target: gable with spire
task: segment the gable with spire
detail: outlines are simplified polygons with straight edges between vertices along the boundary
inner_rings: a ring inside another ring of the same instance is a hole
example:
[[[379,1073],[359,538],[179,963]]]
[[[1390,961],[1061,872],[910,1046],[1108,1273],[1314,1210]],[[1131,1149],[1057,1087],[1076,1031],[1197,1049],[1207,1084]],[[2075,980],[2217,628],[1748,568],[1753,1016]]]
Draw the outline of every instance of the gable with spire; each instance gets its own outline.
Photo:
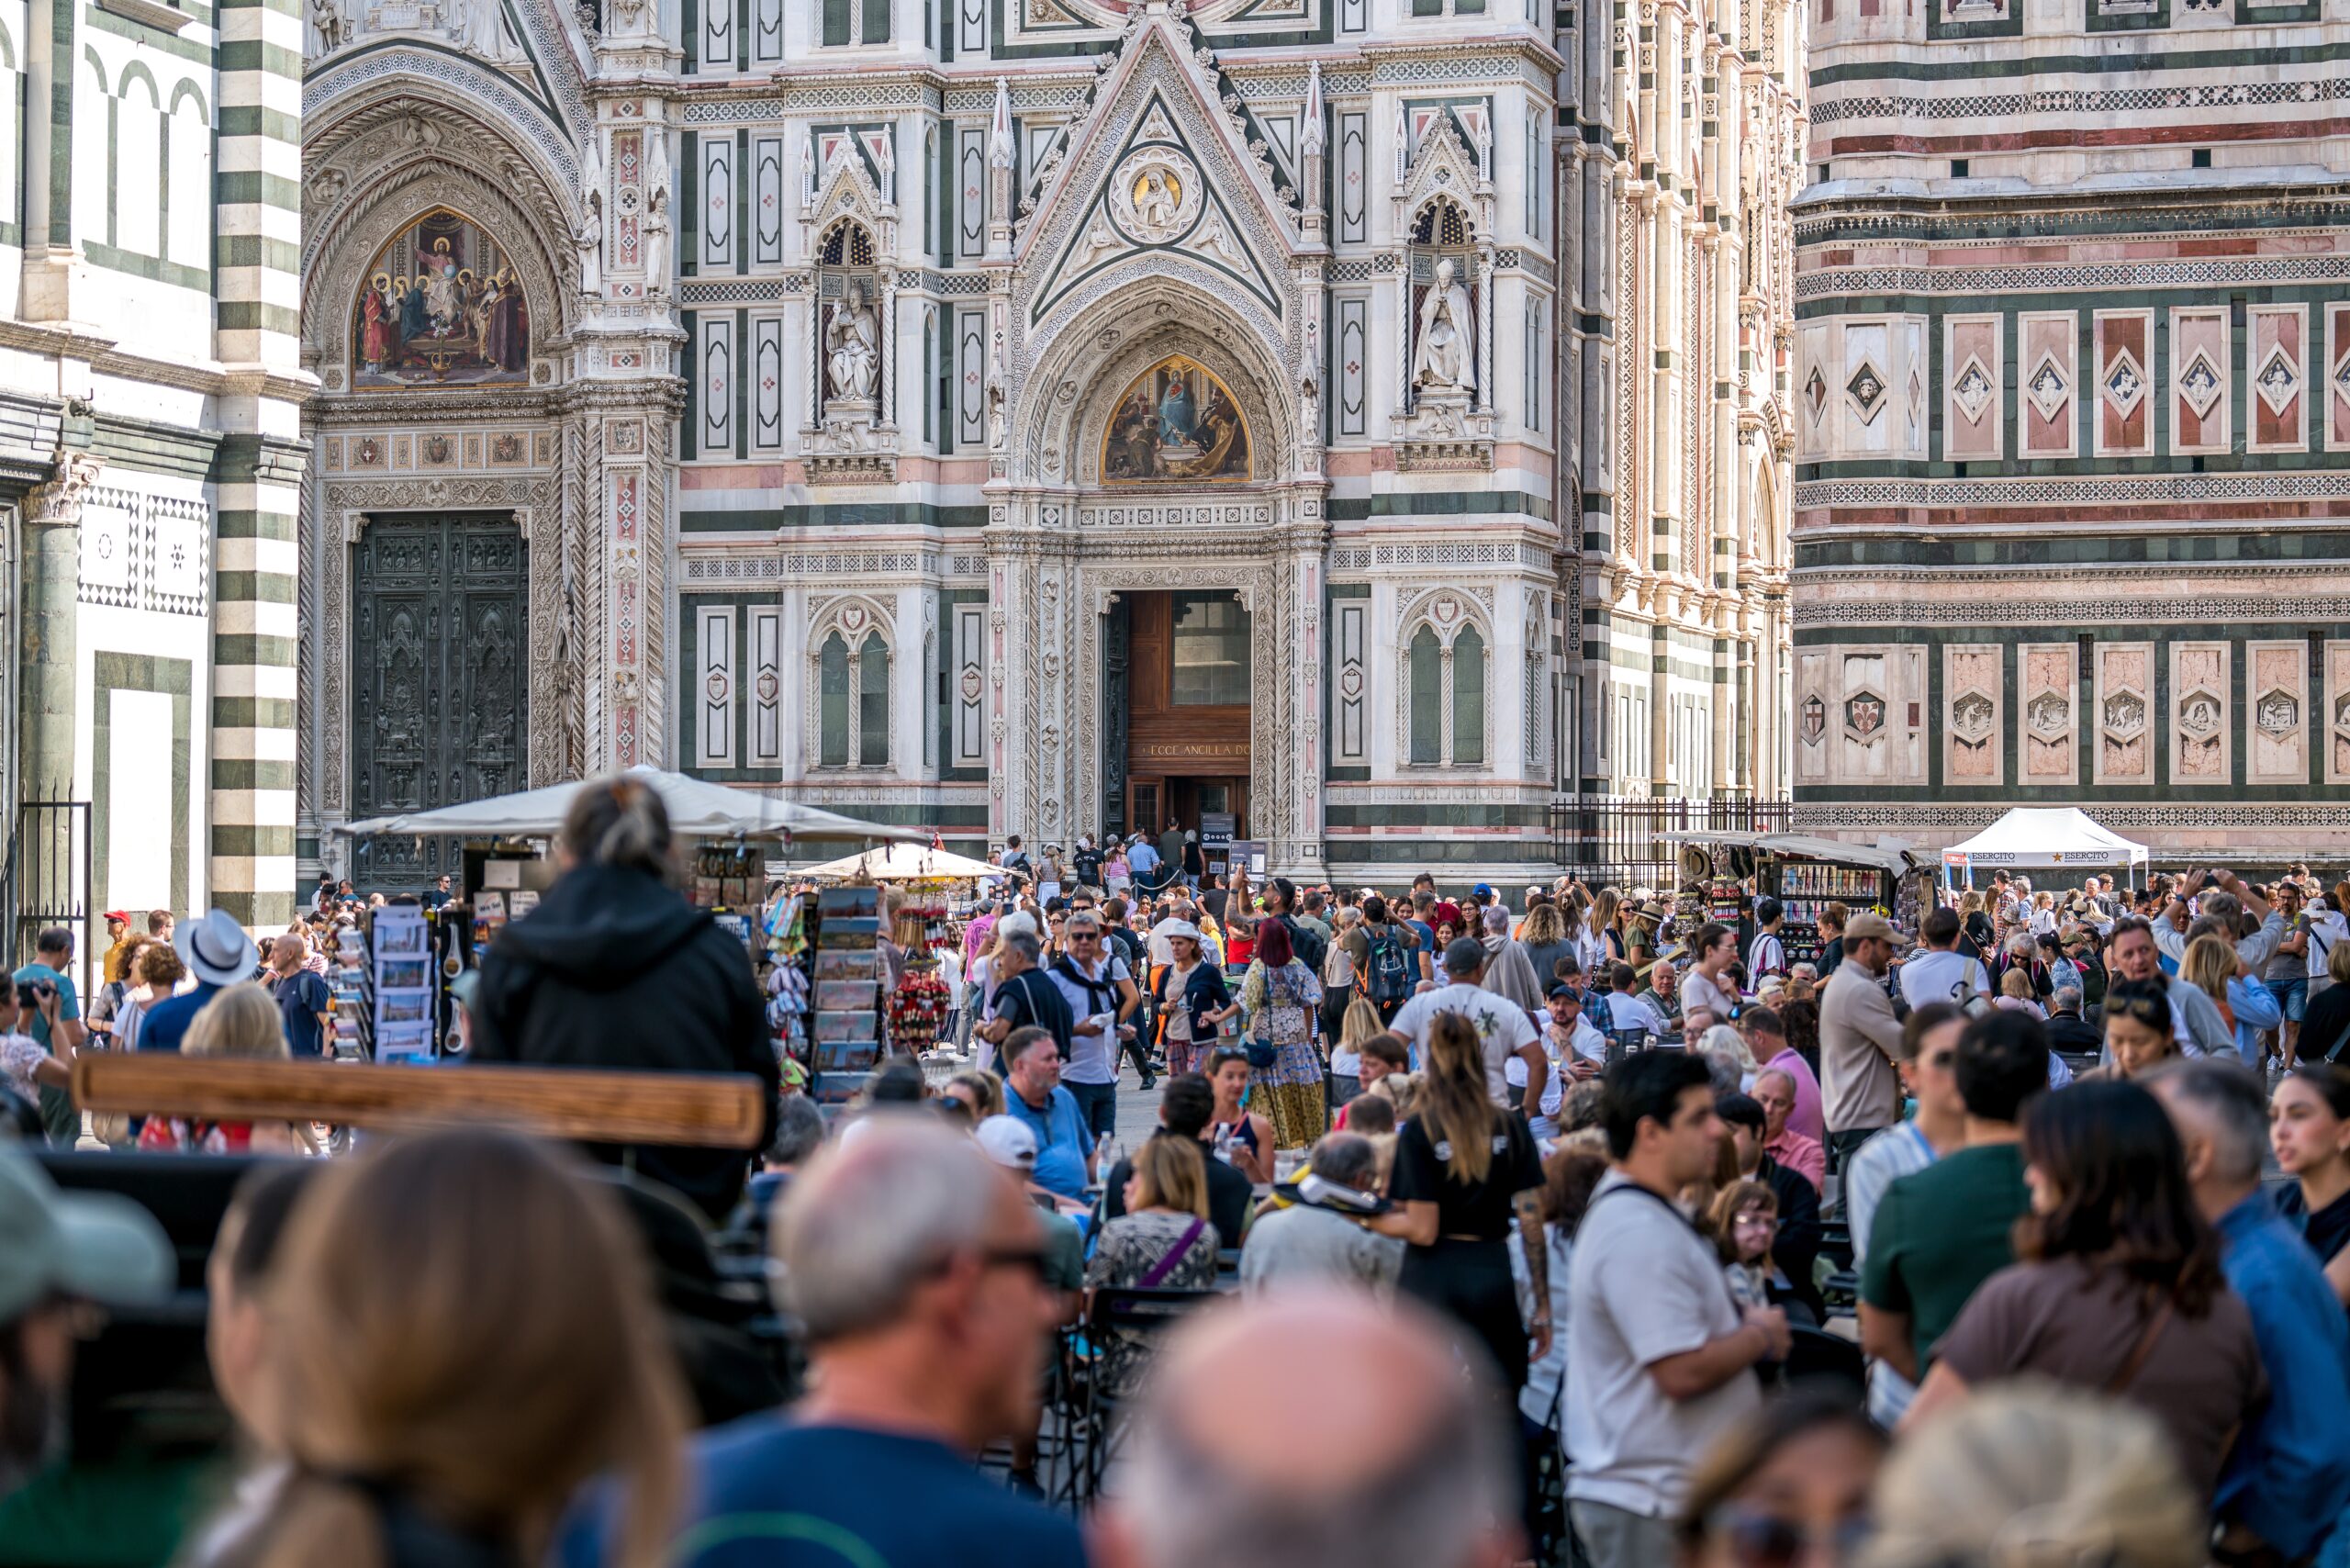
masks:
[[[1038,208],[1020,237],[1022,317],[1032,326],[1083,286],[1134,258],[1174,254],[1207,272],[1202,281],[1255,304],[1277,322],[1288,317],[1286,273],[1296,244],[1296,223],[1267,162],[1252,154],[1238,109],[1218,104],[1210,53],[1203,44],[1194,53],[1188,24],[1154,14],[1138,22],[1097,84],[1093,106],[1048,156]]]

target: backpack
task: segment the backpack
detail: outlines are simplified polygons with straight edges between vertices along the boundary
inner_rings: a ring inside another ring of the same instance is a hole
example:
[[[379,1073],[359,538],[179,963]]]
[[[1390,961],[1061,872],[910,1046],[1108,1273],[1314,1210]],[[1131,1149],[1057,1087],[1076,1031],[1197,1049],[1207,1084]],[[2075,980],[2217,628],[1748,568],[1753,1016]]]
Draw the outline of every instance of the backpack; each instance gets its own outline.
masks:
[[[1355,977],[1353,957],[1341,942],[1334,941],[1328,944],[1320,978],[1326,991],[1337,991],[1352,986]]]
[[[1290,935],[1294,957],[1318,976],[1322,969],[1328,945],[1315,928],[1286,915],[1281,917],[1281,922]]]
[[[1372,933],[1369,937],[1369,989],[1371,999],[1379,1004],[1402,1003],[1412,994],[1413,980],[1403,946],[1391,931]]]

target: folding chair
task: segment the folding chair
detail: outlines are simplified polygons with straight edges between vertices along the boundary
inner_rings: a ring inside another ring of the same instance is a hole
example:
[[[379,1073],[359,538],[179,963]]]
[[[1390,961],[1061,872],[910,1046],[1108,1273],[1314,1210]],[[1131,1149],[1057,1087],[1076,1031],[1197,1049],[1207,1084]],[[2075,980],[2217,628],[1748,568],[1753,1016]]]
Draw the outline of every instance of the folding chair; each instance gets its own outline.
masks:
[[[1103,1286],[1095,1291],[1083,1328],[1083,1341],[1076,1361],[1080,1381],[1079,1419],[1069,1438],[1077,1447],[1075,1502],[1081,1507],[1098,1498],[1123,1417],[1140,1392],[1141,1376],[1128,1365],[1130,1354],[1112,1353],[1129,1337],[1152,1340],[1220,1293],[1211,1290]]]

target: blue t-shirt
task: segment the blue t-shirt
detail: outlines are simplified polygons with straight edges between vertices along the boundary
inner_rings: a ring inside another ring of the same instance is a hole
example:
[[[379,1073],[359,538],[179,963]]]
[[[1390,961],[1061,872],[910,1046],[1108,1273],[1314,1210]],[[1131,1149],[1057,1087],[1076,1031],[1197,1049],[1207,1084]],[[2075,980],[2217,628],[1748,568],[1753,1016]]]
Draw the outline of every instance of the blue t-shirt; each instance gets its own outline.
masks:
[[[13,979],[18,983],[25,984],[45,981],[56,988],[59,996],[58,1017],[60,1021],[77,1020],[82,1016],[74,987],[71,979],[50,966],[34,961],[16,969]],[[46,1049],[50,1046],[50,1026],[46,1017],[36,1007],[25,1014],[25,1027],[34,1039]]]
[[[1006,1086],[1006,1112],[1026,1123],[1037,1139],[1038,1154],[1030,1178],[1038,1185],[1063,1197],[1081,1197],[1087,1182],[1085,1160],[1091,1147],[1085,1121],[1069,1090],[1056,1086],[1043,1109],[1032,1108],[1015,1089]]]
[[[1420,951],[1433,955],[1437,952],[1435,929],[1431,924],[1415,918],[1406,923],[1419,935]]]
[[[151,1006],[141,1018],[137,1045],[140,1051],[180,1051],[187,1029],[195,1015],[223,988],[200,980],[195,989],[185,994],[173,996]]]
[[[701,1434],[688,1456],[690,1503],[666,1560],[674,1568],[923,1568],[951,1563],[959,1568],[1083,1568],[1086,1557],[1074,1519],[1021,1497],[980,1474],[973,1462],[935,1440],[840,1427],[800,1425],[775,1414],[760,1414]],[[554,1558],[564,1568],[603,1568],[614,1499],[607,1494],[564,1529]]]
[[[280,980],[274,992],[291,1055],[297,1058],[320,1057],[323,1033],[319,1015],[330,1010],[332,997],[324,979],[306,968]]]

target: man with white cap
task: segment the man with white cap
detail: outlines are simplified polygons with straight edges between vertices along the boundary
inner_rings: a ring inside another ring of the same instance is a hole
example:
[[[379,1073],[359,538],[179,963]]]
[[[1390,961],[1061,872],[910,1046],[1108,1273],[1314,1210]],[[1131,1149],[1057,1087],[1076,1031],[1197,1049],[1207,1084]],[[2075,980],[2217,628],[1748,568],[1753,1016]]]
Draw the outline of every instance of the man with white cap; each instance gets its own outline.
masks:
[[[215,907],[199,919],[178,925],[172,945],[196,982],[194,990],[150,1006],[142,1017],[137,1046],[142,1051],[179,1050],[190,1023],[220,990],[253,978],[259,964],[257,948],[246,932],[227,911]]]
[[[91,1192],[62,1193],[28,1153],[15,1147],[0,1147],[0,1499],[15,1493],[62,1455],[80,1304],[135,1305],[163,1300],[172,1289],[176,1266],[161,1225],[142,1207],[118,1194]],[[35,1542],[13,1543],[33,1551]]]

